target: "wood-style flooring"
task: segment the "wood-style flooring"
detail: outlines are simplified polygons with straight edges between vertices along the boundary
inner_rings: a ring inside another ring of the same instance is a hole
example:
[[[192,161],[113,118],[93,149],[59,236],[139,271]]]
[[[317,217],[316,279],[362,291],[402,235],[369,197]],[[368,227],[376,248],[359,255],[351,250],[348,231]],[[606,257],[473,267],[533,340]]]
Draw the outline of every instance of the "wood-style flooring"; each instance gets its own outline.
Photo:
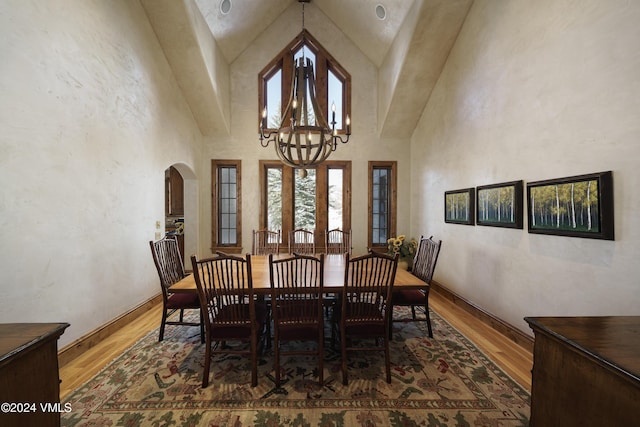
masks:
[[[530,392],[531,386],[531,371],[533,363],[532,353],[514,342],[436,292],[430,292],[430,306],[459,331],[472,341],[488,356],[516,381]],[[159,328],[161,316],[161,303],[127,326],[114,333],[97,345],[89,349],[59,369],[61,381],[60,392],[61,400],[92,377],[110,362],[150,331]]]

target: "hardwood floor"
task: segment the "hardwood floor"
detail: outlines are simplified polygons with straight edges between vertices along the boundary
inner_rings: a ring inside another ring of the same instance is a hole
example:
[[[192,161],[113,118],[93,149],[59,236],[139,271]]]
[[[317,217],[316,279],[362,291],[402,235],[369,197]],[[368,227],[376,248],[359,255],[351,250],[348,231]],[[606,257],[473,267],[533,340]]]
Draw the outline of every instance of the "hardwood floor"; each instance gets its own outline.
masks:
[[[468,338],[491,359],[516,381],[526,389],[531,391],[531,372],[533,365],[533,356],[532,352],[516,343],[476,317],[436,292],[430,292],[429,303],[432,308],[460,332]]]
[[[532,353],[512,341],[455,304],[433,291],[430,296],[430,304],[433,309],[475,344],[517,382],[530,391],[531,387],[531,371],[533,363]],[[159,328],[161,313],[161,304],[156,306],[127,326],[119,330],[97,345],[89,349],[79,356],[60,368],[60,395],[63,400],[67,395],[92,377],[111,361],[150,331]]]

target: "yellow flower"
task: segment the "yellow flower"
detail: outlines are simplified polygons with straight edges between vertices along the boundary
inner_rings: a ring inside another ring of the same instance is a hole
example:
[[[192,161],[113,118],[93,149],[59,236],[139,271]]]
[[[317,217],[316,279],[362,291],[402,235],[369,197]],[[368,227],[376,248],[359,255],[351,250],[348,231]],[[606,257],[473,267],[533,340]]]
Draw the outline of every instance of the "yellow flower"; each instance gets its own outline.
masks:
[[[414,238],[408,239],[407,240],[406,235],[400,235],[397,237],[392,237],[387,240],[388,246],[388,254],[394,255],[399,253],[402,258],[412,258],[417,250],[418,243]]]

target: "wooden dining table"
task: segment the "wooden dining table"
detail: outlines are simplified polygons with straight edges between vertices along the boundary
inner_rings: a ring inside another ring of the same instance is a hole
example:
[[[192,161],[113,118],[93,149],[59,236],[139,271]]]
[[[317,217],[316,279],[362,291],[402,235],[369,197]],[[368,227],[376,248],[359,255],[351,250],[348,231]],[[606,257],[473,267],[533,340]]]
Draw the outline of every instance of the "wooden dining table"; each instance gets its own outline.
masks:
[[[324,287],[327,293],[333,293],[341,291],[344,285],[345,274],[346,256],[339,254],[325,255],[324,268]],[[262,294],[265,295],[270,293],[271,289],[269,273],[269,260],[268,256],[251,255],[251,259],[252,279],[254,291],[258,295]],[[426,282],[415,276],[405,269],[398,268],[396,274],[394,282],[394,289],[423,289],[429,286]],[[195,280],[193,273],[188,275],[170,287],[168,292],[179,293],[188,293],[197,292]],[[274,256],[274,259],[290,257],[292,255],[284,254]]]

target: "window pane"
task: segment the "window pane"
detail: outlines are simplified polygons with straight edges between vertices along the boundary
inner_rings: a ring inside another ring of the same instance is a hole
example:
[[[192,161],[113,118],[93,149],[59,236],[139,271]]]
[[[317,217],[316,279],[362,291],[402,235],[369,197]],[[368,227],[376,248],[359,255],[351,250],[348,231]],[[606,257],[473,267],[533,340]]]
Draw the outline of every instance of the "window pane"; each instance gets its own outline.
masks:
[[[328,174],[328,228],[329,230],[337,228],[343,229],[343,169],[329,169]]]
[[[219,192],[218,196],[219,216],[218,220],[219,232],[219,244],[224,245],[232,245],[237,244],[237,232],[236,215],[237,211],[236,174],[236,167],[221,166],[218,170],[219,182]]]
[[[282,168],[267,168],[267,228],[271,230],[280,230],[282,227]]]
[[[372,188],[372,202],[373,200],[372,212],[373,244],[386,244],[389,229],[388,218],[389,207],[388,204],[390,187],[388,178],[391,172],[387,169],[375,168],[372,172],[373,174],[372,179],[373,183]]]
[[[298,59],[303,57],[303,53],[305,58],[309,58],[312,61],[314,74],[315,75],[317,80],[316,66],[315,68],[316,58],[316,57],[314,53],[305,45],[304,45],[294,53],[294,58],[297,64]]]
[[[328,91],[327,116],[330,122],[335,118],[336,125],[335,126],[336,129],[342,129],[343,105],[343,84],[330,69],[328,72]],[[332,105],[335,105],[335,114],[333,114]],[[329,123],[330,127],[333,124]]]
[[[267,82],[266,87],[266,93],[267,123],[267,128],[276,129],[279,127],[281,121],[282,99],[281,85],[282,75],[282,71],[278,70]]]
[[[310,59],[312,62],[313,67],[314,77],[317,81],[316,66],[316,56],[308,47],[304,46],[294,53],[294,58],[297,65],[300,58],[304,57]],[[306,116],[303,114],[301,118],[302,124],[311,126],[316,125],[315,115],[312,106],[309,88],[307,88],[307,102],[308,110]],[[316,94],[316,98],[318,98],[318,94]]]
[[[296,229],[301,228],[309,230],[315,230],[316,198],[316,169],[308,169],[306,178],[301,178],[298,173],[294,173],[294,224]]]

